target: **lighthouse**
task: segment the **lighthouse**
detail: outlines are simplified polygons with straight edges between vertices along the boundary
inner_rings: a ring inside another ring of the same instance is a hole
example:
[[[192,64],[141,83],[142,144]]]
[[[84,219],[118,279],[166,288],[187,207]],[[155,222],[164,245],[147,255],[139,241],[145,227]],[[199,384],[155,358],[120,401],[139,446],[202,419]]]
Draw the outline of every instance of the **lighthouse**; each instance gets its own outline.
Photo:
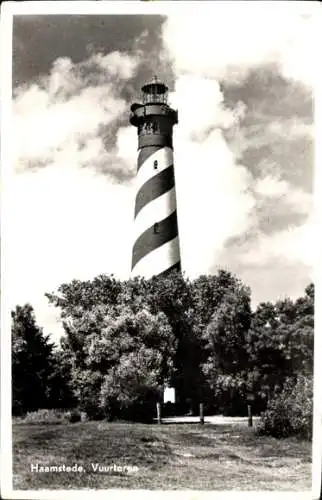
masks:
[[[173,270],[181,270],[179,239],[173,153],[173,126],[178,123],[178,113],[168,105],[167,97],[168,93],[168,87],[156,78],[142,87],[142,102],[131,104],[130,123],[137,128],[138,138],[138,151],[134,219],[134,228],[131,276],[139,276],[148,279],[155,275],[163,275]]]

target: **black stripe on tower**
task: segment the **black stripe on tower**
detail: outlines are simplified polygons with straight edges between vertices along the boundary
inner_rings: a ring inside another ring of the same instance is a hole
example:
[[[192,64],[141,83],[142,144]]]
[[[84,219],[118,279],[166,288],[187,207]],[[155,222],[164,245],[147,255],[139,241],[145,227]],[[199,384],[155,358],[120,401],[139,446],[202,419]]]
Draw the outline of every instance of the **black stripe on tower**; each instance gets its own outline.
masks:
[[[174,173],[174,169],[173,164],[152,177],[147,181],[143,185],[139,190],[136,196],[135,207],[135,217],[144,206],[155,199],[164,194],[173,188],[175,184]]]
[[[171,272],[172,271],[176,271],[180,272],[181,270],[181,261],[178,261],[178,262],[170,267],[164,271],[158,274],[158,276],[165,276]]]
[[[132,255],[132,268],[144,257],[149,253],[159,247],[175,238],[178,234],[177,214],[176,209],[167,217],[158,223],[158,230],[156,234],[154,225],[149,228],[142,233],[135,242]]]

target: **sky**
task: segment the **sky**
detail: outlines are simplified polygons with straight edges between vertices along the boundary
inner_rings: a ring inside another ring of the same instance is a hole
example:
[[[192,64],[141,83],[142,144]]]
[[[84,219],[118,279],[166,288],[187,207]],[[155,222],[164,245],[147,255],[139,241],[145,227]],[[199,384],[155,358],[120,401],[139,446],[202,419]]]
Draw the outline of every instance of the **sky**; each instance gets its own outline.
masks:
[[[112,273],[123,280],[129,277],[131,260],[137,145],[136,130],[128,122],[130,103],[140,100],[140,87],[156,74],[169,86],[169,103],[178,110],[179,122],[174,131],[174,155],[182,268],[187,277],[216,273],[219,268],[229,269],[251,288],[253,308],[261,301],[300,296],[313,277],[314,227],[313,195],[314,175],[314,73],[317,60],[313,53],[316,17],[311,2],[283,9],[278,3],[264,6],[252,1],[241,9],[238,2],[199,7],[191,3],[190,7],[154,15],[15,15],[13,26],[13,158],[10,193],[10,236],[7,247],[10,258],[10,305],[29,303],[33,305],[38,323],[57,338],[62,332],[58,311],[50,307],[44,293],[56,291],[60,284],[76,279],[90,279],[102,273]]]

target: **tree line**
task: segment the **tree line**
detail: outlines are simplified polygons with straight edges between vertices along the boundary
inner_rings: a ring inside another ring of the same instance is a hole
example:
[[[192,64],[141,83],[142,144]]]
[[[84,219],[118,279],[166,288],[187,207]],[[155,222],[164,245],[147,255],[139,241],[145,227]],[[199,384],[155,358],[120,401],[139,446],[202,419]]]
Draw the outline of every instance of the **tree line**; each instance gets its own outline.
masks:
[[[75,280],[60,286],[56,292],[46,295],[50,304],[59,308],[65,333],[57,348],[38,325],[31,305],[17,306],[12,313],[12,358],[13,414],[21,414],[41,408],[79,408],[91,418],[120,418],[141,419],[154,417],[155,402],[161,401],[164,385],[175,387],[177,397],[176,412],[196,412],[200,401],[204,403],[206,412],[240,415],[247,411],[247,404],[251,404],[255,414],[265,411],[272,400],[289,385],[298,383],[300,376],[311,381],[313,366],[314,311],[314,284],[307,285],[302,297],[261,303],[253,312],[251,306],[251,290],[229,271],[221,270],[215,275],[201,276],[192,281],[175,271],[166,277],[154,277],[149,280],[138,278],[122,281],[108,275],[101,275],[90,281]]]

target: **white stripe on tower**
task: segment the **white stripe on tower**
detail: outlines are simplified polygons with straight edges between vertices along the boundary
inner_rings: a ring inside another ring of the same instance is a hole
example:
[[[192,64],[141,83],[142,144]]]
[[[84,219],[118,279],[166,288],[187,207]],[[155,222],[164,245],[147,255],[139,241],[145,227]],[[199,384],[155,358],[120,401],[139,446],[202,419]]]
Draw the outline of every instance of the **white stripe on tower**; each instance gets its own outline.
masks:
[[[168,215],[176,210],[176,199],[175,186],[168,191],[162,195],[150,202],[142,208],[135,218],[134,227],[134,241],[148,228],[154,224],[156,220],[160,221],[166,218]]]
[[[138,191],[143,185],[148,180],[155,175],[159,173],[173,164],[173,152],[171,148],[167,147],[162,147],[153,152],[139,167],[136,177],[136,190]],[[155,168],[154,162],[157,162],[157,168]]]
[[[147,279],[154,275],[158,275],[163,273],[165,269],[169,269],[169,263],[173,262],[176,263],[180,262],[179,241],[177,237],[157,248],[152,252],[148,253],[145,258],[139,261],[135,268],[135,276],[143,276]]]

